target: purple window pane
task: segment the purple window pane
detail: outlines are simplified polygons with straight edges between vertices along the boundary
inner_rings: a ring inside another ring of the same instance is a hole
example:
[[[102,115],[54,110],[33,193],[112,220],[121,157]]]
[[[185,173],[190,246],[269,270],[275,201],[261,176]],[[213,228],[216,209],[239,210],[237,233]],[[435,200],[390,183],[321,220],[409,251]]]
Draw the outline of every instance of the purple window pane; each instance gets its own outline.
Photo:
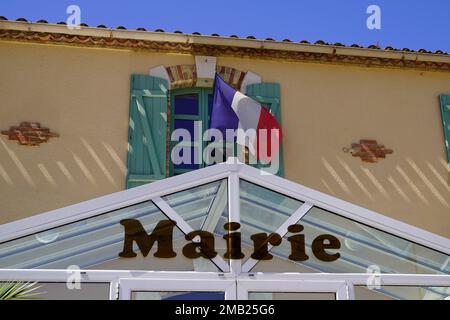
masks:
[[[177,156],[181,159],[187,161],[181,161],[183,162],[178,164],[174,163],[174,169],[198,169],[202,160],[201,158],[195,159],[195,153],[199,151],[197,147],[177,147],[176,145],[173,149],[172,153]],[[190,152],[190,157],[187,156],[189,155],[185,155],[185,152]]]
[[[194,136],[195,121],[191,120],[185,120],[175,119],[174,122],[174,130],[179,129],[184,129],[189,131],[191,137],[191,141],[193,140]]]
[[[198,115],[199,113],[198,96],[197,94],[186,94],[182,95],[178,95],[174,97],[174,106],[175,114],[184,115]]]

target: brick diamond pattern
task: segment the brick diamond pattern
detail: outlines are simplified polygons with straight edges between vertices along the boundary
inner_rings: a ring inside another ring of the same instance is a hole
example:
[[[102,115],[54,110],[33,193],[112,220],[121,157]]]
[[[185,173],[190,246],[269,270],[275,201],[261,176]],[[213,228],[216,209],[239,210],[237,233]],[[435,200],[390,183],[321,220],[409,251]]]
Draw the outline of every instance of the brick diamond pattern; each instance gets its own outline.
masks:
[[[349,151],[353,157],[359,157],[363,162],[372,163],[376,163],[381,159],[385,159],[387,154],[392,154],[393,150],[385,148],[385,145],[380,144],[375,140],[371,140],[361,139],[359,143],[352,143]]]
[[[8,136],[8,140],[16,140],[20,145],[27,146],[38,146],[42,143],[46,143],[51,138],[55,137],[59,137],[59,135],[55,133],[50,132],[49,128],[40,127],[40,123],[34,122],[21,122],[19,126],[11,126],[8,131],[2,131],[1,134]]]

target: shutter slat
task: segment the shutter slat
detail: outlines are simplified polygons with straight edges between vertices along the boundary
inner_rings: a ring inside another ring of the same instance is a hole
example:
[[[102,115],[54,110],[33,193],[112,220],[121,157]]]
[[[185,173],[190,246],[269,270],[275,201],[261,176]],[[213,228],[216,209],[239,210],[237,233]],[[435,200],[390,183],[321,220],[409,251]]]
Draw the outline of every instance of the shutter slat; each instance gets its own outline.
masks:
[[[128,172],[126,182],[126,188],[130,188],[155,181],[166,177],[166,140],[167,118],[167,89],[168,85],[167,80],[145,75],[133,75],[131,79],[130,118],[129,131]]]
[[[447,153],[447,157],[449,169],[450,171],[450,95],[441,95],[440,98],[440,106],[444,132],[445,145]]]
[[[157,156],[155,145],[153,140],[152,133],[149,126],[149,121],[142,96],[136,96],[136,99],[138,111],[138,115],[143,132],[144,139],[143,143],[149,157],[152,170],[155,175],[160,176],[161,174],[160,165]],[[152,124],[153,126],[158,125],[154,121]]]

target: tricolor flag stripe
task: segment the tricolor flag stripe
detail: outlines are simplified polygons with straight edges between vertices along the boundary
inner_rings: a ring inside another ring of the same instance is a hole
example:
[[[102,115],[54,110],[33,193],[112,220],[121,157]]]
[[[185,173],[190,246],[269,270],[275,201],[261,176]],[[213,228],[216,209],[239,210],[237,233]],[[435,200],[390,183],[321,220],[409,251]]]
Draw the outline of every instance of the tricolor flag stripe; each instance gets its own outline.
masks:
[[[261,112],[261,106],[257,102],[241,93],[241,92],[236,91],[232,103],[231,107],[237,116],[241,125],[245,130],[252,129],[256,130],[257,129]]]
[[[276,119],[270,112],[254,100],[231,87],[220,76],[216,74],[214,85],[214,94],[210,128],[221,130],[224,137],[227,137],[226,130],[238,130],[237,138],[237,142],[248,147],[250,152],[258,158],[270,161],[271,157],[278,153],[282,135],[281,128]]]
[[[215,128],[221,131],[225,138],[225,129],[237,129],[239,124],[239,120],[236,113],[230,107],[232,103],[236,90],[227,85],[225,86],[221,85],[218,89],[218,81],[223,81],[216,73],[214,84],[213,103],[210,128]]]

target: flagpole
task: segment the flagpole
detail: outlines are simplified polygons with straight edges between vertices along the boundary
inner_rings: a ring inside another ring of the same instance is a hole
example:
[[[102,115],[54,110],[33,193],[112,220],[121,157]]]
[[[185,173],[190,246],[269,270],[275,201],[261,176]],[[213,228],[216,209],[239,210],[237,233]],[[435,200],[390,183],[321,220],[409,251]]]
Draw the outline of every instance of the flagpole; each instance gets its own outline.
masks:
[[[244,146],[241,146],[241,149],[244,156],[243,159],[244,157],[244,162],[245,164],[249,164],[249,151],[248,147]]]

